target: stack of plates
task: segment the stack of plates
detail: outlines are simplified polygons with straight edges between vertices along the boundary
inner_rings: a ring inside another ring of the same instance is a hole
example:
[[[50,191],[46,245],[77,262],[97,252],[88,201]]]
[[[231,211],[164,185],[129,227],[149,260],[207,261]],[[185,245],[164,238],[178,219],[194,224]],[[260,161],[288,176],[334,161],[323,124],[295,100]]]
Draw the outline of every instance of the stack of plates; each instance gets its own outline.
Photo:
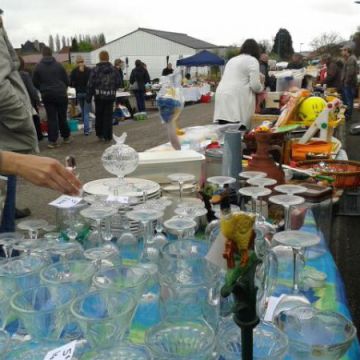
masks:
[[[148,200],[161,198],[161,189],[158,183],[146,179],[136,178],[125,178],[127,184],[128,184],[127,188],[122,189],[118,188],[118,196],[128,197],[132,199],[128,207],[132,208],[139,204],[143,203],[143,191],[146,191]],[[83,187],[84,192],[91,195],[105,196],[114,195],[112,189],[118,185],[118,178],[107,178],[96,180],[86,183]],[[139,223],[131,220],[129,220],[130,230],[136,235],[141,229]],[[112,223],[112,231],[115,235],[120,232],[120,223],[114,220]],[[126,209],[120,208],[119,213],[123,214]]]

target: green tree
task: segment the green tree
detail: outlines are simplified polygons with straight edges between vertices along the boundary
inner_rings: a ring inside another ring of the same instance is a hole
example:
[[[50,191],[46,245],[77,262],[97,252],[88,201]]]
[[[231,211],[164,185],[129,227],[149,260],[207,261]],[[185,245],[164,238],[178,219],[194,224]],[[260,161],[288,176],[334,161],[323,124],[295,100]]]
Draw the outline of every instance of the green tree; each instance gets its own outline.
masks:
[[[240,51],[240,48],[238,46],[234,45],[233,45],[229,47],[228,47],[225,52],[225,59],[228,60],[235,56],[239,55]]]
[[[284,60],[288,60],[294,53],[294,51],[292,43],[292,39],[290,34],[289,31],[283,28],[280,28],[276,35],[274,40],[274,44],[271,52],[278,55],[279,59]]]
[[[98,36],[98,40],[99,46],[104,46],[106,43],[106,41],[104,33],[100,33]]]
[[[270,53],[272,48],[271,42],[269,40],[263,39],[258,41],[258,44],[260,48],[261,53]]]
[[[93,50],[94,48],[92,44],[90,43],[92,42],[85,41],[81,41],[78,46],[78,51],[83,52],[89,52]]]
[[[351,36],[351,40],[353,41],[355,46],[354,50],[354,54],[357,56],[360,56],[360,25],[357,29],[357,31]]]
[[[341,45],[340,44],[344,41],[343,39],[338,33],[334,32],[330,32],[328,33],[323,33],[313,39],[310,43],[310,45],[313,49],[314,53],[316,56],[320,56],[324,54],[329,54],[333,56],[337,56],[340,55],[340,49]]]
[[[80,51],[79,50],[79,46],[76,38],[74,38],[76,37],[72,38],[71,45],[71,51],[76,52]]]
[[[54,51],[54,40],[52,35],[50,35],[49,38],[49,46],[52,51]]]
[[[59,52],[60,50],[60,39],[59,34],[56,34],[55,42],[56,46],[56,51]]]

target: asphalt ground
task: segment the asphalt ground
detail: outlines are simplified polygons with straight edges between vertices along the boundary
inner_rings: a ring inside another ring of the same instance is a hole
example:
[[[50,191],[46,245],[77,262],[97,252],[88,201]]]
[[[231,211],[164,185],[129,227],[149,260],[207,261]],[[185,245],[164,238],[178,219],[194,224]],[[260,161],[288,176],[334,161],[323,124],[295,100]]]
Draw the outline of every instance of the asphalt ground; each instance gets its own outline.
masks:
[[[345,284],[350,309],[355,324],[360,330],[360,308],[359,304],[360,298],[360,216],[339,216],[335,213],[333,217],[332,230],[331,250]],[[103,169],[100,158],[103,152],[109,145],[99,142],[94,133],[86,137],[81,132],[74,134],[74,143],[63,145],[56,149],[48,150],[46,139],[40,143],[41,155],[55,158],[62,162],[67,155],[72,155],[76,158],[78,172],[83,183],[93,180],[112,176]],[[125,131],[128,136],[126,143],[138,151],[142,151],[161,144],[167,142],[167,136],[165,128],[161,123],[157,112],[151,111],[147,120],[139,121],[127,120],[114,127],[114,133],[119,136]],[[41,218],[55,224],[55,209],[48,206],[49,202],[60,195],[56,192],[34,186],[20,179],[18,183],[18,189],[17,204],[18,208],[29,207],[32,212],[32,218]],[[180,117],[179,124],[184,127],[208,124],[212,122],[213,104],[196,104],[185,107]],[[346,148],[350,159],[360,161],[360,136],[346,135]],[[353,122],[360,122],[360,112],[356,111],[353,116]],[[360,197],[359,199],[359,215],[360,213]]]

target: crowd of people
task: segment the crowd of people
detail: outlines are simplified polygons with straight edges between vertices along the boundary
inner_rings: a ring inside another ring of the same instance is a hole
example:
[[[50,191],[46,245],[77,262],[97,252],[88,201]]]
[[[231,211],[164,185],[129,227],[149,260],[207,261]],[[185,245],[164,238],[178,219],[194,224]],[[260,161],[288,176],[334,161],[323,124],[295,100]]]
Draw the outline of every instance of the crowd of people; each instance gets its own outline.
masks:
[[[256,102],[256,98],[261,99],[261,95],[265,89],[272,91],[276,91],[276,78],[273,76],[269,76],[269,56],[265,53],[260,54],[260,49],[256,41],[252,39],[247,39],[242,46],[239,55],[234,57],[227,62],[224,72],[215,94],[215,102],[214,121],[220,124],[233,123],[238,123],[245,128],[249,128],[251,117],[255,112]],[[357,60],[353,52],[353,44],[347,43],[341,49],[342,60],[337,60],[328,54],[323,55],[321,59],[322,68],[318,79],[314,79],[309,75],[305,75],[301,87],[307,88],[315,83],[319,83],[333,89],[342,96],[342,100],[347,107],[346,114],[347,119],[350,120],[353,110],[353,104],[357,89],[357,83],[358,67]],[[292,70],[298,70],[306,67],[302,55],[295,53],[288,64],[287,69]]]

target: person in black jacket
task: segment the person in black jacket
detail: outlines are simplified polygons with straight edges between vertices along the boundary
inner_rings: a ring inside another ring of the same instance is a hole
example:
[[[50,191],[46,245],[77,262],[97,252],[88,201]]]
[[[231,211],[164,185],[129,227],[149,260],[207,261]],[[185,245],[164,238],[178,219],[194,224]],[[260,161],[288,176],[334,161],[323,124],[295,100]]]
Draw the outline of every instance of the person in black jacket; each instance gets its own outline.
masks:
[[[49,47],[44,47],[42,51],[43,57],[39,64],[35,67],[33,75],[33,82],[36,88],[40,91],[47,115],[48,127],[48,147],[51,148],[58,146],[58,136],[59,130],[65,144],[71,142],[70,131],[67,121],[67,109],[68,103],[67,92],[67,88],[69,85],[69,79],[63,66],[55,60]]]
[[[115,68],[119,71],[120,79],[120,88],[124,88],[125,86],[124,81],[124,77],[123,70],[125,66],[125,62],[120,59],[115,59],[114,64]],[[133,116],[133,110],[128,98],[129,97],[123,96],[122,97],[118,97],[116,100],[117,102],[118,105],[118,103],[126,107],[128,110],[132,118]]]
[[[91,70],[85,65],[84,60],[82,56],[77,56],[76,60],[77,66],[75,69],[73,69],[70,75],[70,85],[76,89],[76,97],[81,109],[82,119],[84,126],[84,135],[88,136],[91,132],[90,122],[89,115],[91,108],[91,103],[86,102],[86,96],[87,86]]]
[[[145,111],[145,84],[150,83],[150,77],[148,72],[143,66],[141,61],[136,59],[135,63],[135,67],[132,71],[130,77],[130,83],[133,87],[134,95],[135,95],[138,109],[139,113]]]
[[[172,74],[174,70],[173,71],[172,64],[170,63],[168,63],[167,67],[162,70],[162,76],[166,76]]]
[[[24,83],[30,99],[32,107],[36,112],[33,116],[33,120],[35,127],[38,139],[40,142],[43,138],[43,135],[41,130],[40,123],[39,111],[38,106],[39,108],[40,100],[39,95],[37,89],[35,88],[30,75],[26,70],[25,72],[25,64],[23,59],[20,55],[19,57],[20,65],[19,69],[20,75]]]
[[[112,121],[114,104],[116,97],[116,91],[120,86],[120,77],[119,72],[109,61],[109,55],[107,51],[100,51],[99,58],[100,61],[91,72],[88,84],[87,93],[87,101],[91,103],[91,98],[95,96],[95,117],[96,115],[95,126],[96,134],[99,139],[107,142],[112,140]]]

